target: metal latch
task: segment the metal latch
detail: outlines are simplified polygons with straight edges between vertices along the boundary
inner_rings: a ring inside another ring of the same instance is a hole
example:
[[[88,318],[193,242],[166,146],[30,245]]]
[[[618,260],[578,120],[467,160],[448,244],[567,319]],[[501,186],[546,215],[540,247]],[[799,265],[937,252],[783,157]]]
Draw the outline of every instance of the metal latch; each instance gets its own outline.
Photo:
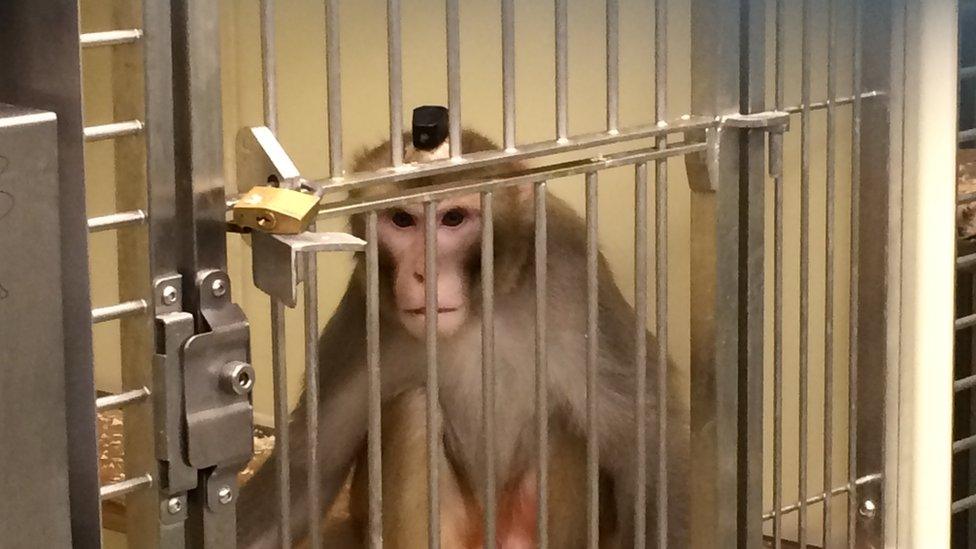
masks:
[[[716,192],[718,188],[722,133],[727,129],[763,131],[769,134],[769,174],[775,178],[782,174],[783,133],[789,128],[790,113],[782,111],[765,111],[757,113],[743,114],[738,113],[726,115],[718,118],[718,125],[705,129],[705,150],[702,154],[689,155],[686,160],[689,176],[689,183],[696,192]]]
[[[322,233],[308,232],[297,235],[274,235],[254,232],[252,243],[252,271],[255,285],[266,293],[290,307],[295,307],[297,303],[297,285],[303,281],[304,262],[308,254],[323,252],[358,252],[365,249],[366,242],[350,234],[329,232]]]
[[[238,176],[239,188],[243,193],[232,207],[232,223],[241,229],[261,231],[274,234],[297,234],[306,230],[315,220],[322,191],[303,179],[295,165],[271,131],[265,127],[244,128],[238,138]]]

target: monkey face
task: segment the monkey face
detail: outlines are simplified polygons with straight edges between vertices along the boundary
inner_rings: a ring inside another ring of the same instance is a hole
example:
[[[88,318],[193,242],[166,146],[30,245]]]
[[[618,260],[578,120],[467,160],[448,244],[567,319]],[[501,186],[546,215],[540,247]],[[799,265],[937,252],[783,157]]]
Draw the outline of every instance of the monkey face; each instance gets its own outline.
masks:
[[[470,315],[472,307],[471,292],[473,275],[470,268],[480,249],[481,215],[479,197],[475,196],[442,201],[438,206],[436,214],[437,266],[437,322],[439,336],[449,336],[456,332]],[[418,338],[424,338],[426,321],[426,279],[425,227],[426,221],[423,204],[416,204],[382,212],[378,217],[378,233],[379,243],[390,265],[387,273],[391,278],[397,317],[408,332]]]

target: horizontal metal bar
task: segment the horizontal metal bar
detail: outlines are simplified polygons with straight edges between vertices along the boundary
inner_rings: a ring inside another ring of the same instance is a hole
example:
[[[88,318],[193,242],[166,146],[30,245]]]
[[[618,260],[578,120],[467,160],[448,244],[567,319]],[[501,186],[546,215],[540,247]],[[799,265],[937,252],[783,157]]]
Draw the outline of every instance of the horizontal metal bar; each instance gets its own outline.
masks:
[[[100,500],[106,500],[115,499],[144,488],[150,487],[153,483],[152,475],[146,474],[137,477],[106,485],[100,487]]]
[[[148,388],[144,386],[141,388],[121,393],[104,396],[96,399],[96,410],[100,412],[103,411],[122,408],[123,407],[146,399],[151,394]]]
[[[955,330],[960,330],[968,328],[976,325],[976,314],[972,314],[959,318],[955,320]]]
[[[612,133],[604,131],[576,136],[561,140],[553,140],[524,145],[513,149],[485,151],[468,154],[459,159],[444,159],[421,164],[404,164],[397,168],[388,168],[384,170],[318,180],[311,183],[324,187],[326,193],[340,192],[373,184],[397,182],[464,170],[495,165],[552,154],[557,154],[636,140],[706,129],[719,126],[719,121],[712,117],[687,116],[666,124],[648,124],[625,129]]]
[[[971,435],[964,438],[953,442],[952,446],[952,450],[954,454],[963,452],[972,448],[976,445],[976,435]]]
[[[958,137],[958,142],[960,143],[972,141],[976,140],[976,128],[971,129],[959,132]]]
[[[139,41],[143,35],[142,29],[124,29],[118,30],[84,33],[80,35],[80,45],[84,48],[88,48],[117,45],[133,43]]]
[[[323,218],[347,215],[380,209],[386,209],[420,201],[442,200],[448,198],[490,191],[498,188],[572,176],[610,168],[636,164],[688,154],[705,151],[707,147],[707,143],[676,143],[663,150],[653,148],[563,163],[552,166],[532,169],[506,177],[486,180],[474,180],[468,183],[451,183],[414,189],[406,189],[391,196],[380,198],[353,199],[322,205],[318,218]]]
[[[969,66],[967,67],[962,67],[959,71],[959,78],[962,79],[972,78],[972,77],[976,76],[976,66]]]
[[[146,211],[140,210],[134,210],[109,214],[88,219],[88,228],[91,233],[118,229],[130,226],[144,225],[148,219]]]
[[[971,495],[956,501],[953,501],[951,505],[951,513],[955,514],[959,512],[965,511],[975,506],[976,506],[976,495]]]
[[[781,508],[778,513],[774,510],[766,512],[762,516],[763,521],[771,520],[778,514],[782,516],[798,510],[801,505],[799,501]],[[855,488],[869,483],[882,480],[882,474],[871,474],[857,479],[854,484]],[[827,492],[822,492],[804,500],[804,505],[809,506],[824,501],[827,496]],[[853,486],[850,483],[833,488],[830,492],[830,497],[832,497],[849,492]]]
[[[954,392],[960,392],[971,388],[976,386],[976,375],[971,375],[954,381],[953,388]]]
[[[836,106],[850,104],[854,102],[855,96],[836,97],[832,102],[828,101],[814,102],[809,104],[809,110],[820,110],[828,108],[831,103]],[[861,100],[866,99],[886,97],[886,92],[877,90],[860,93]],[[781,109],[791,114],[795,114],[802,113],[803,109],[803,104]]]
[[[86,142],[91,142],[109,139],[141,133],[144,127],[143,121],[137,120],[129,120],[131,121],[118,122],[100,125],[90,126],[84,127],[84,138]]]
[[[92,309],[92,323],[95,324],[109,321],[129,316],[132,316],[146,312],[149,306],[147,300],[140,299]]]

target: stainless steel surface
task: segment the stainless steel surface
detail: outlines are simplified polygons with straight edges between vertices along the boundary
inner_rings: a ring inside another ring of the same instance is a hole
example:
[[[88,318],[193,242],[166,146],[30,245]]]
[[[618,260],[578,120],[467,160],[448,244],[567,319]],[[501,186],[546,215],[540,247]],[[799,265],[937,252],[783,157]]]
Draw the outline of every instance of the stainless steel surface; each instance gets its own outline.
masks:
[[[859,340],[859,289],[860,267],[856,258],[860,258],[858,238],[852,238],[850,246],[849,286],[848,375],[848,485],[855,487],[848,494],[848,543],[851,548],[856,547],[856,513],[858,496],[855,481],[857,474],[857,446],[858,442],[857,415],[858,357],[857,344]],[[852,51],[852,94],[854,98],[851,115],[851,154],[850,227],[851,235],[859,235],[861,160],[860,156],[861,140],[861,118],[862,100],[860,99],[861,87],[862,26],[859,0],[852,0],[853,8]],[[863,518],[871,520],[876,518],[876,503],[870,499],[865,499],[861,504],[860,513]],[[870,503],[870,514],[865,512]]]
[[[389,133],[391,156],[391,165],[395,167],[400,166],[403,160],[403,110],[402,95],[403,91],[402,76],[402,44],[400,0],[387,0],[388,81],[389,91]]]
[[[304,255],[303,267],[304,368],[305,372],[305,399],[309,410],[319,410],[320,390],[318,344],[319,333],[318,318],[318,282],[317,259],[315,254],[310,253]],[[319,461],[319,436],[318,413],[307,413],[306,418],[307,440],[307,492],[309,521],[313,524],[323,515],[321,496],[321,465]],[[318,549],[322,547],[321,528],[313,527],[309,529],[309,549]],[[315,231],[314,223],[309,229]]]
[[[821,502],[827,497],[834,497],[846,493],[858,487],[869,486],[881,483],[882,479],[881,473],[876,473],[855,479],[854,483],[835,487],[828,493],[823,492],[807,498],[803,502],[798,501],[783,507],[778,511],[774,510],[767,512],[762,515],[762,521],[770,521],[775,515],[787,515],[800,509],[801,505],[807,507]]]
[[[671,442],[668,436],[668,399],[670,355],[668,341],[668,159],[660,159],[655,162],[655,329],[657,333],[657,398],[659,414],[657,420],[657,490],[656,497],[658,545],[663,548],[668,546],[669,522],[669,480],[668,447]],[[668,116],[668,37],[667,28],[668,12],[666,0],[656,0],[654,16],[655,44],[655,114],[658,124],[666,123]],[[637,226],[637,233],[643,233],[645,244],[638,249],[635,259],[642,269],[647,269],[646,218],[644,227]],[[657,149],[663,150],[668,147],[667,137],[659,137],[655,141]],[[636,299],[642,310],[646,311],[646,294],[643,299]],[[645,341],[646,328],[638,333],[641,341]],[[646,209],[646,201],[637,203],[640,208]],[[639,464],[647,464],[645,455]]]
[[[100,397],[96,399],[96,410],[100,412],[115,409],[119,409],[132,404],[144,401],[150,396],[150,392],[148,388],[144,387],[140,389],[136,389],[117,394]]]
[[[485,532],[484,547],[496,547],[496,537],[497,499],[495,451],[496,441],[495,420],[496,390],[494,339],[494,196],[491,192],[481,193],[482,219],[481,245],[482,327],[482,411],[485,446],[485,491],[484,495],[485,509],[484,516]]]
[[[824,351],[823,454],[823,490],[828,491],[833,485],[833,425],[834,333],[834,289],[835,281],[834,252],[836,164],[836,106],[831,102],[836,93],[837,67],[837,12],[836,0],[828,0],[827,11],[828,20],[827,39],[827,97],[828,105],[826,115],[825,217],[824,306]],[[832,542],[831,501],[828,497],[824,502],[823,525],[824,546]]]
[[[772,491],[773,509],[782,508],[783,479],[782,472],[783,432],[783,272],[783,176],[780,172],[774,179],[774,285],[773,354],[773,452]],[[774,109],[778,110],[782,108],[784,92],[785,49],[784,40],[784,0],[776,0],[775,37],[775,72]],[[798,465],[799,489],[801,505],[805,497],[805,475],[806,426],[804,417],[800,422],[800,459]],[[782,548],[782,519],[778,513],[773,520],[773,543],[775,549]],[[805,508],[797,516],[797,533],[799,546],[805,548]],[[773,155],[782,154],[782,135],[770,135],[770,163],[773,163]],[[800,409],[804,410],[806,372],[800,372]]]
[[[811,62],[812,7],[811,0],[803,0],[802,7],[801,56],[801,100],[800,123],[800,239],[799,280],[800,287],[799,306],[799,355],[798,359],[799,379],[799,420],[801,424],[800,448],[798,453],[799,483],[798,488],[800,512],[799,522],[805,526],[807,516],[806,501],[808,457],[809,409],[809,350],[810,242],[810,168]],[[773,507],[779,508],[780,502]]]
[[[145,313],[149,310],[149,303],[143,299],[137,299],[106,306],[94,308],[91,312],[91,322],[94,324],[111,321],[130,316],[139,315]]]
[[[128,44],[137,42],[142,38],[143,34],[142,29],[124,29],[117,30],[83,33],[80,36],[80,44],[82,48],[89,48]]]
[[[277,483],[276,487],[278,538],[281,547],[291,547],[290,517],[291,513],[290,482],[290,442],[289,429],[280,427],[288,425],[290,416],[287,389],[287,364],[285,353],[286,332],[285,327],[284,304],[274,297],[270,297],[271,349],[274,402],[274,420],[276,428],[276,444],[279,457],[275,462]]]
[[[547,216],[546,205],[547,187],[544,181],[534,183],[534,223],[535,227],[534,244],[535,300],[535,405],[536,422],[538,482],[537,532],[538,548],[544,549],[548,548],[548,420],[549,408],[548,401],[547,324],[547,237]]]
[[[90,142],[103,140],[138,134],[142,132],[144,128],[143,122],[139,120],[131,120],[127,121],[111,123],[93,126],[86,126],[84,129],[84,137],[86,142]]]
[[[503,96],[503,131],[504,135],[503,146],[506,151],[510,151],[516,148],[516,122],[515,91],[515,11],[514,0],[501,0],[502,52]]]
[[[598,293],[598,255],[599,251],[598,230],[598,200],[597,173],[593,172],[586,174],[586,221],[587,307],[586,311],[587,319],[586,345],[587,357],[586,371],[587,417],[587,536],[589,549],[597,549],[599,545],[599,462],[597,385],[599,300]]]
[[[606,126],[608,133],[617,131],[619,120],[619,46],[620,42],[619,21],[619,0],[606,0]],[[654,4],[661,5],[661,1]]]
[[[556,93],[555,97],[556,109],[556,137],[558,141],[567,139],[569,134],[568,125],[568,15],[568,0],[555,0],[555,63]]]
[[[328,127],[329,161],[329,173],[332,178],[339,177],[344,173],[343,162],[342,139],[341,86],[339,24],[339,0],[326,0],[326,63],[327,85]]]
[[[110,500],[120,498],[128,495],[134,492],[151,487],[153,484],[153,478],[147,474],[124,480],[113,484],[109,484],[101,487],[100,492],[100,498],[103,500]]]
[[[304,266],[309,258],[314,258],[314,254],[321,252],[358,252],[364,249],[366,242],[346,233],[326,233],[309,232],[293,235],[272,235],[255,230],[252,234],[252,274],[255,286],[289,307],[296,307],[298,298],[297,286],[301,282],[309,280],[310,271]]]
[[[740,194],[739,129],[717,133],[716,145],[721,152],[710,167],[704,154],[685,157],[691,186],[690,309],[702,312],[691,316],[691,384],[690,527],[691,547],[711,548],[715,547],[758,546],[747,541],[738,524],[740,513],[749,509],[740,497],[739,486],[750,478],[730,456],[745,452],[738,437],[740,346],[744,343],[740,331],[740,275],[740,234],[742,223],[739,213]],[[738,1],[716,3],[706,0],[695,0],[691,4],[691,90],[691,111],[705,115],[718,116],[739,112],[740,76],[739,54],[741,35],[739,26],[727,24],[740,18]],[[717,185],[712,188],[710,170]],[[701,191],[717,187],[717,192]]]
[[[440,447],[442,440],[441,413],[439,399],[437,335],[437,314],[431,314],[438,310],[437,279],[437,233],[438,235],[437,201],[429,201],[424,203],[425,225],[425,331],[425,339],[427,366],[426,375],[427,469],[428,510],[428,549],[438,549],[440,545],[439,478]]]
[[[24,548],[36,543],[67,547],[71,545],[67,429],[68,404],[66,400],[64,311],[61,300],[62,278],[71,278],[71,273],[64,272],[59,247],[60,240],[57,123],[55,114],[0,104],[0,232],[5,236],[0,242],[0,312],[0,387],[0,414],[5,418],[0,433],[7,442],[0,451],[0,465],[6,473],[0,479],[0,534],[5,544]]]
[[[634,234],[635,286],[634,364],[636,373],[635,392],[636,427],[634,457],[637,465],[634,513],[634,547],[645,547],[648,518],[646,514],[647,504],[647,417],[642,411],[647,409],[647,344],[646,340],[648,295],[647,281],[648,269],[647,188],[647,164],[642,163],[635,165],[635,230]],[[659,364],[659,369],[666,372],[666,366]]]
[[[63,369],[69,455],[67,463],[72,543],[77,547],[96,547],[100,542],[99,524],[97,443],[95,423],[93,358],[91,340],[88,250],[85,204],[85,175],[83,150],[79,28],[79,11],[76,3],[64,4],[55,9],[48,3],[24,1],[0,2],[0,21],[4,22],[0,38],[0,51],[10,52],[0,64],[0,101],[57,113],[57,169],[59,181],[56,206],[60,229],[60,243],[51,244],[51,250],[60,250],[60,272],[71,274],[60,278],[61,315],[63,356],[60,364]],[[57,546],[62,529],[52,526],[28,543],[42,543],[48,539]],[[16,534],[30,535],[29,521],[3,520],[17,528]],[[52,518],[56,509],[52,508],[40,516]],[[8,542],[19,538],[3,536]],[[41,493],[32,488],[31,493]]]
[[[277,108],[277,68],[276,45],[276,0],[260,0],[260,27],[262,78],[262,92],[264,124],[272,134],[277,134],[278,119]]]
[[[143,210],[137,209],[135,210],[121,212],[90,218],[87,221],[88,230],[92,233],[110,230],[114,230],[132,226],[137,226],[147,224],[147,213]]]
[[[461,130],[460,35],[459,9],[458,0],[446,0],[447,58],[447,73],[448,91],[449,141],[451,158],[459,158],[463,154],[461,142]]]
[[[378,549],[382,547],[382,484],[381,391],[379,297],[379,260],[376,212],[370,212],[367,216],[367,241],[366,254],[367,286],[366,292],[367,306],[367,367],[369,374],[368,390],[369,394],[367,462],[368,460],[369,496],[369,545],[371,549]]]

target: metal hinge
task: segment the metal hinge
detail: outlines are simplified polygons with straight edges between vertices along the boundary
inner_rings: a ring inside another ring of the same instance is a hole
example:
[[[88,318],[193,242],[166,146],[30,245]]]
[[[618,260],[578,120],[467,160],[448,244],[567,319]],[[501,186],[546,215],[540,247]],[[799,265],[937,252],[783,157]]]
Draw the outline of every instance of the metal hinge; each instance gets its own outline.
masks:
[[[704,159],[704,174],[696,177],[690,173],[689,179],[693,189],[699,192],[714,192],[718,189],[722,134],[728,129],[752,131],[763,131],[769,134],[769,173],[773,178],[782,175],[783,135],[789,128],[790,114],[783,111],[764,111],[764,112],[745,114],[736,113],[723,116],[717,119],[718,124],[705,130],[706,149],[702,155]],[[691,161],[688,169],[702,169],[701,160]],[[702,181],[707,182],[703,187]]]

